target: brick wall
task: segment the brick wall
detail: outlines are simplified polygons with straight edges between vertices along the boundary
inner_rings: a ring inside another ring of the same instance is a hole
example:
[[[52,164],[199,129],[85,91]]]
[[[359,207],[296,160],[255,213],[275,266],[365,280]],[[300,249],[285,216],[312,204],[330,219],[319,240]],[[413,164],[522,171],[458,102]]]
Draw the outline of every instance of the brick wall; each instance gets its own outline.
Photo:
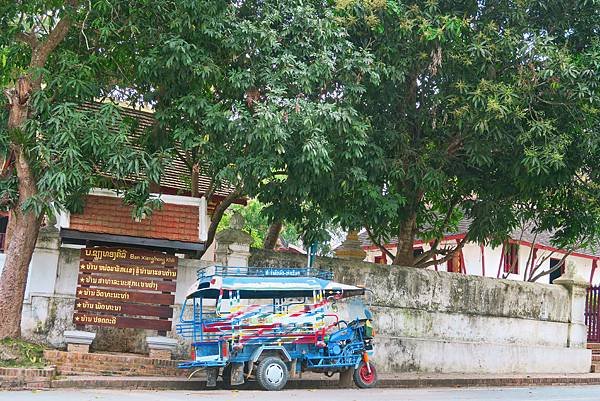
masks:
[[[41,368],[0,368],[0,390],[29,389],[49,388],[57,370],[53,367]]]
[[[88,232],[123,235],[161,239],[176,240],[190,242],[199,242],[198,228],[199,220],[199,208],[195,206],[164,203],[162,209],[154,211],[150,217],[138,222],[134,221],[131,216],[132,208],[123,204],[121,198],[103,196],[89,195],[82,214],[72,214],[70,218],[70,229]]]
[[[56,350],[44,350],[44,359],[55,366],[60,375],[110,375],[133,376],[185,376],[190,373],[186,370],[177,368],[177,364],[182,361],[158,359],[138,355],[116,354],[90,353],[68,352]]]

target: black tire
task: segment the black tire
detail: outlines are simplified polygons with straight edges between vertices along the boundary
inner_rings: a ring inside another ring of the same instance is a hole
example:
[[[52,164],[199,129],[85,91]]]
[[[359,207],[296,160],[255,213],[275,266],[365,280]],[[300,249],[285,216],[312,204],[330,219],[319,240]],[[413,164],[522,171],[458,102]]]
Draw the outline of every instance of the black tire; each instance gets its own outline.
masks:
[[[377,373],[375,366],[371,361],[368,368],[364,361],[361,361],[357,369],[355,369],[353,375],[353,379],[358,388],[372,388],[376,386],[378,378]],[[370,372],[368,371],[370,367]]]
[[[223,368],[222,373],[222,379],[221,388],[224,389],[232,389],[231,380],[231,375],[232,369],[231,364],[228,364]]]
[[[256,380],[261,388],[268,391],[277,391],[282,389],[286,384],[289,378],[289,374],[288,369],[284,362],[279,357],[268,357],[260,361],[256,370]]]

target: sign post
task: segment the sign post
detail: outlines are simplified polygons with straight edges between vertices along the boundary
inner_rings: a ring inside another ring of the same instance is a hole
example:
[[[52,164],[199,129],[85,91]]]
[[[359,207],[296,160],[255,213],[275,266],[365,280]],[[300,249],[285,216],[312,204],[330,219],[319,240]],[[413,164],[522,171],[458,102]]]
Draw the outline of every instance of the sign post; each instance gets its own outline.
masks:
[[[78,328],[88,325],[122,328],[148,329],[157,330],[162,335],[171,330],[177,273],[177,257],[157,252],[135,249],[95,247],[82,249],[79,268],[78,285],[76,292],[75,312],[72,319]]]

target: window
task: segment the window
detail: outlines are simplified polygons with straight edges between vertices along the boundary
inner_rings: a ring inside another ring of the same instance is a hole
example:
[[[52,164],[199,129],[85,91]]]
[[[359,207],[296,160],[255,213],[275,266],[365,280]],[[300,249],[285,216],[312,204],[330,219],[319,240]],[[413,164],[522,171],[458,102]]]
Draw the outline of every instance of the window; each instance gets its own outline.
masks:
[[[447,261],[447,270],[448,272],[459,273],[463,273],[465,270],[463,265],[464,261],[464,259],[462,253],[462,249],[461,251],[455,252],[452,258]]]
[[[519,245],[512,243],[506,243],[503,247],[503,273],[519,274],[519,264],[518,255]]]
[[[386,254],[382,252],[383,253],[379,256],[375,256],[374,263],[379,264],[387,264],[387,256]]]
[[[416,257],[422,255],[424,252],[422,247],[418,247],[413,249],[413,256]]]
[[[558,268],[550,273],[550,275],[549,280],[551,284],[564,273],[564,263],[563,263],[560,268]],[[551,258],[550,258],[549,262],[549,266],[550,270],[554,269],[561,261],[561,259]]]

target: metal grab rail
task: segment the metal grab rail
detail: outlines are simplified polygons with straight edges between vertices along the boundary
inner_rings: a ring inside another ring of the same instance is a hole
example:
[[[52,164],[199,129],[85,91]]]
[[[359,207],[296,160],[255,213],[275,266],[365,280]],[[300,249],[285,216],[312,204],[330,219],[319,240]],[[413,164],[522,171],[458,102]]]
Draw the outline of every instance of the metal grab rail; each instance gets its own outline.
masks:
[[[197,272],[198,279],[213,276],[233,276],[264,277],[313,277],[325,280],[333,280],[333,272],[325,270],[314,268],[277,267],[246,267],[224,266],[212,266],[208,267],[200,268]]]

